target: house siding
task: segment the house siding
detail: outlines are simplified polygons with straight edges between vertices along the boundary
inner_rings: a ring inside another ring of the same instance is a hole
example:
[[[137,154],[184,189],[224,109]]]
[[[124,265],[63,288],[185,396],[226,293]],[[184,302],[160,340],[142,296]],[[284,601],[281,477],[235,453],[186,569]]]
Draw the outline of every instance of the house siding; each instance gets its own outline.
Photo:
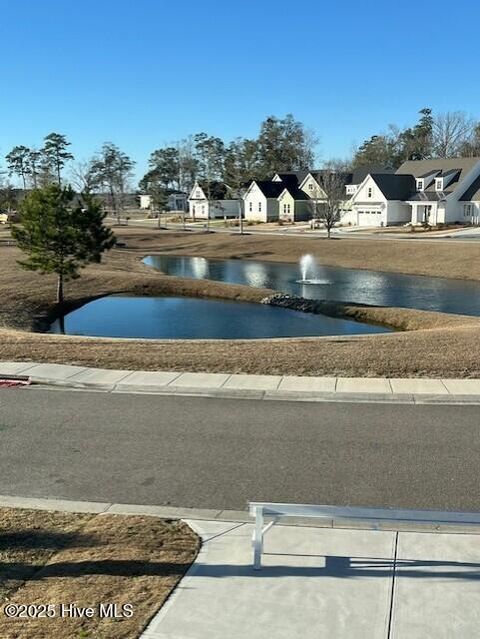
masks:
[[[349,224],[363,226],[372,226],[379,227],[387,225],[387,200],[372,178],[369,175],[360,186],[351,200],[352,209],[343,216],[341,222],[344,224]]]
[[[295,202],[291,194],[287,190],[278,198],[279,214],[279,219],[286,221],[293,222],[295,219]]]
[[[326,194],[313,177],[309,174],[299,188],[311,198],[314,199],[322,200],[326,199]]]
[[[266,198],[260,189],[256,184],[253,184],[244,196],[244,216],[246,220],[264,222],[274,221],[279,219],[279,204],[277,198]]]

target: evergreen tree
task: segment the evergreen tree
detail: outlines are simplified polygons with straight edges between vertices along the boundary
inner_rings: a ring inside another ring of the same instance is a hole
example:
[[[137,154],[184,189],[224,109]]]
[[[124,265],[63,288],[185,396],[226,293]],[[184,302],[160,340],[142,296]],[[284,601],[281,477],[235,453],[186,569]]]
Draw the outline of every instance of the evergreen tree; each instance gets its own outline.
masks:
[[[180,180],[180,161],[178,148],[173,147],[159,148],[151,153],[149,161],[150,173],[154,172],[156,179],[164,189],[172,188],[179,188]]]
[[[51,168],[51,169],[55,174],[59,185],[61,185],[61,172],[67,161],[75,158],[67,149],[67,148],[71,143],[67,141],[66,136],[52,132],[44,138],[44,146],[42,151],[46,166]]]
[[[270,115],[261,125],[260,132],[257,142],[258,148],[259,170],[261,177],[267,178],[278,172],[286,172],[304,169],[312,169],[315,158],[314,148],[317,142],[316,137],[306,129],[302,123],[295,120],[292,114],[288,114],[285,118],[280,119]]]
[[[57,303],[62,304],[64,300],[64,282],[79,277],[79,269],[92,262],[100,262],[102,253],[114,245],[115,239],[112,231],[103,225],[104,215],[98,202],[87,195],[80,203],[74,203],[75,193],[71,188],[64,188],[54,184],[31,192],[21,203],[22,225],[12,229],[12,234],[20,249],[26,253],[27,257],[18,263],[25,269],[45,273],[55,273],[57,277]]]
[[[26,190],[26,180],[28,173],[28,162],[31,151],[28,147],[21,145],[14,147],[6,156],[7,165],[11,175],[16,175],[22,179],[23,189]]]

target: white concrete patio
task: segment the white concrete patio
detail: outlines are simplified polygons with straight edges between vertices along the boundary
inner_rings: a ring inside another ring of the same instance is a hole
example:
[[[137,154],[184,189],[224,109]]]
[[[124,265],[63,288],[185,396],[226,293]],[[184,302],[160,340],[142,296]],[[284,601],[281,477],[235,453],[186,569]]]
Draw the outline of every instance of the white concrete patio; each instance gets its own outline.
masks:
[[[267,534],[262,571],[253,571],[251,546],[252,524],[196,520],[188,522],[203,539],[203,547],[195,563],[165,605],[154,618],[143,635],[143,639],[261,639],[272,638],[279,639],[331,637],[337,639],[388,639],[452,639],[478,636],[480,609],[477,604],[480,590],[480,536],[471,534],[420,533],[283,526],[276,526]]]

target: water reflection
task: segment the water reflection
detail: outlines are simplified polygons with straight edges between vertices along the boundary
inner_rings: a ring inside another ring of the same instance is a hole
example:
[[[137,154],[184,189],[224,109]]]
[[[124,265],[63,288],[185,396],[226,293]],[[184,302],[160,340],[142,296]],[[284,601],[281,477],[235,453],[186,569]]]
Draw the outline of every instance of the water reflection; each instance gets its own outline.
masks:
[[[382,328],[324,316],[302,313],[280,308],[257,304],[185,298],[111,296],[91,302],[54,322],[50,328],[50,332],[57,333],[62,332],[62,323],[66,334],[138,338],[177,339],[240,339],[279,337],[292,337],[386,332]]]
[[[194,266],[198,258],[167,256],[150,256],[144,259],[145,263],[171,275],[179,275],[201,279],[205,278],[232,283],[245,284],[250,286],[270,288],[312,299],[320,299],[353,302],[384,306],[394,306],[472,315],[480,315],[480,283],[476,282],[419,276],[412,276],[399,274],[321,266],[316,276],[320,278],[319,284],[305,284],[298,281],[302,276],[298,265],[245,260],[206,260],[209,275],[202,275],[202,269]]]
[[[201,257],[194,257],[190,259],[192,260],[191,266],[195,279],[209,279],[209,271],[208,262],[205,258]]]
[[[250,262],[252,263],[245,262],[243,271],[245,278],[245,284],[254,287],[263,288],[267,288],[269,279],[267,270],[264,264],[260,262]]]

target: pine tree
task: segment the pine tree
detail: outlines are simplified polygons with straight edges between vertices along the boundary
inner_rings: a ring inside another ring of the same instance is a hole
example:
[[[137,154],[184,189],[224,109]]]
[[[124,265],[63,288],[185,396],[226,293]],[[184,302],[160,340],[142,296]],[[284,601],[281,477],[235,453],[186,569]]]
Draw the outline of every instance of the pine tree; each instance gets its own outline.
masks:
[[[98,202],[89,196],[84,196],[83,201],[75,203],[75,193],[70,187],[62,188],[56,183],[30,193],[23,201],[21,207],[21,225],[12,229],[12,234],[20,249],[26,253],[27,257],[18,263],[25,269],[44,273],[55,273],[57,277],[57,303],[61,305],[64,301],[64,282],[80,277],[79,270],[92,262],[100,262],[102,253],[114,245],[115,239],[112,231],[103,225],[104,215]]]
[[[44,146],[42,152],[47,165],[54,171],[59,185],[61,185],[61,171],[68,160],[74,159],[74,155],[67,151],[67,147],[70,146],[70,142],[67,141],[66,136],[52,132],[44,138]]]

